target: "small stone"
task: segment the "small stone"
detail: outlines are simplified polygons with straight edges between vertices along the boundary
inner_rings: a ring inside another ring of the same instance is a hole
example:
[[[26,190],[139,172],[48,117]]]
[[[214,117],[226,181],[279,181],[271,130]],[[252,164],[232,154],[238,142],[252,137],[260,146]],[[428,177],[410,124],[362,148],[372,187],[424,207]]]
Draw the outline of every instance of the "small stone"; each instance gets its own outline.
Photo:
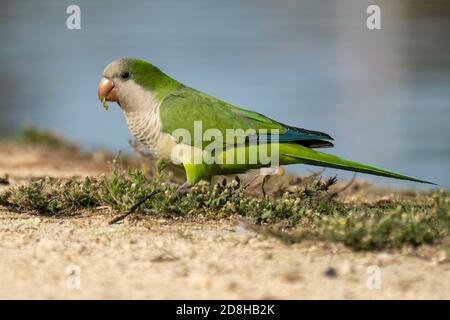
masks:
[[[234,291],[238,288],[238,284],[234,281],[231,281],[227,283],[226,289],[230,291]]]
[[[272,260],[273,258],[273,253],[269,252],[265,252],[263,256],[266,260]]]
[[[352,273],[354,271],[352,263],[348,260],[345,260],[341,266],[340,270],[342,274],[346,275]]]
[[[327,267],[323,274],[325,274],[323,275],[329,278],[336,278],[337,276],[337,272],[335,268],[331,267]]]
[[[378,254],[376,258],[377,258],[377,264],[379,264],[381,266],[385,265],[389,263],[393,260],[393,256],[391,254],[385,253],[380,253],[382,254]]]
[[[239,243],[242,245],[247,245],[251,238],[252,238],[250,234],[246,233],[248,234],[244,234],[239,237]]]
[[[432,266],[436,266],[447,261],[447,254],[445,250],[441,250],[431,259],[430,264]]]
[[[176,276],[181,277],[187,277],[189,274],[189,270],[187,266],[183,265],[182,266],[177,269],[176,268],[175,274]]]
[[[440,263],[447,261],[448,257],[447,256],[447,252],[444,250],[440,250],[442,251],[439,251],[437,255],[436,260]]]
[[[281,277],[281,280],[287,283],[293,283],[298,281],[301,280],[301,276],[299,272],[296,270],[292,270],[284,272],[283,272],[280,277]]]

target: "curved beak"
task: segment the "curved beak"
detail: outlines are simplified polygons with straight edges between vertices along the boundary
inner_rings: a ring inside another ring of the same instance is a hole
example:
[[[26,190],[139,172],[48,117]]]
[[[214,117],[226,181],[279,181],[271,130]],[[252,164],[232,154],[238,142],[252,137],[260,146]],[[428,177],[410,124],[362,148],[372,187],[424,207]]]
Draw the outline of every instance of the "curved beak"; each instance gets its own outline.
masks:
[[[104,78],[103,77],[100,81],[98,88],[98,97],[102,103],[106,100],[107,101],[117,101],[118,97],[117,96],[117,92],[114,86],[114,84],[111,80]]]

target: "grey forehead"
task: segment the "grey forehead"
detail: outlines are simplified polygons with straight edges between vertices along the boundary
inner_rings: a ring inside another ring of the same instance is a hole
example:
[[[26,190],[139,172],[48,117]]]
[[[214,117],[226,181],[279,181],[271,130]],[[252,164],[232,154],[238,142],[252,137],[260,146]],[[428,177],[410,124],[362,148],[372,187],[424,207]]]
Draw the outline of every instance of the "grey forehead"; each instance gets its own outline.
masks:
[[[106,66],[105,70],[104,68],[103,76],[107,77],[108,78],[112,77],[116,74],[123,70],[126,64],[126,62],[125,58],[120,58],[122,59],[117,59],[112,62]]]

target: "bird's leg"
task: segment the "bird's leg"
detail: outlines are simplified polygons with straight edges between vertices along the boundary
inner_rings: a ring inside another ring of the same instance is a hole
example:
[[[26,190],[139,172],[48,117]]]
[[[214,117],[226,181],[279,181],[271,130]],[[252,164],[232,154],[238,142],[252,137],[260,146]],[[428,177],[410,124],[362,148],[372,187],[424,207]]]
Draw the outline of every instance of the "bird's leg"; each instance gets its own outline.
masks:
[[[267,196],[266,195],[265,188],[265,183],[269,180],[272,175],[277,175],[281,176],[284,175],[285,172],[283,167],[279,165],[275,168],[271,168],[267,171],[265,171],[262,169],[261,168],[261,173],[267,172],[267,174],[264,174],[263,177],[262,181],[261,186],[263,197]]]
[[[175,192],[175,196],[174,198],[176,199],[187,194],[192,187],[188,182],[184,182]]]
[[[264,186],[265,188],[265,183],[270,179],[271,175],[265,175],[263,178],[261,185],[261,188],[263,195],[264,198],[266,195],[265,189]]]
[[[129,139],[128,142],[129,145],[138,153],[143,157],[152,158],[154,158],[154,155],[150,153],[146,152],[145,147],[138,141],[140,140],[133,140]]]

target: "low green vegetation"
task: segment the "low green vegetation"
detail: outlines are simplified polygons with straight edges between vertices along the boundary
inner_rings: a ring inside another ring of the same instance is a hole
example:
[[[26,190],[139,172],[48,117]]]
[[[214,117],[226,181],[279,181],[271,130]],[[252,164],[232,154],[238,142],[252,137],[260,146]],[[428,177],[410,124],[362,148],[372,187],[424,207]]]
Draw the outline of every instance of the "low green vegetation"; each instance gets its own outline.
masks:
[[[387,200],[375,204],[355,203],[344,203],[333,197],[330,188],[335,182],[334,178],[324,181],[317,179],[300,188],[291,188],[280,196],[250,196],[238,179],[228,183],[223,182],[212,186],[205,184],[196,185],[186,195],[180,196],[175,192],[179,186],[171,181],[160,171],[151,177],[136,169],[126,171],[115,168],[108,175],[87,178],[83,180],[73,179],[66,181],[48,178],[32,182],[28,185],[12,187],[0,194],[0,204],[12,211],[27,212],[52,216],[67,214],[75,214],[102,206],[107,206],[119,212],[125,211],[151,192],[156,193],[144,202],[136,211],[142,214],[169,217],[182,217],[195,219],[201,216],[207,219],[242,216],[255,226],[261,233],[277,237],[281,240],[290,243],[308,239],[315,239],[342,243],[355,249],[369,250],[435,243],[449,235],[450,221],[450,206],[448,193],[441,191],[402,200]]]
[[[70,142],[63,138],[59,135],[51,131],[46,130],[42,130],[32,127],[24,127],[17,133],[14,140],[19,143],[23,143],[33,145],[47,147],[55,149],[61,149],[78,150],[78,146],[75,144]]]

